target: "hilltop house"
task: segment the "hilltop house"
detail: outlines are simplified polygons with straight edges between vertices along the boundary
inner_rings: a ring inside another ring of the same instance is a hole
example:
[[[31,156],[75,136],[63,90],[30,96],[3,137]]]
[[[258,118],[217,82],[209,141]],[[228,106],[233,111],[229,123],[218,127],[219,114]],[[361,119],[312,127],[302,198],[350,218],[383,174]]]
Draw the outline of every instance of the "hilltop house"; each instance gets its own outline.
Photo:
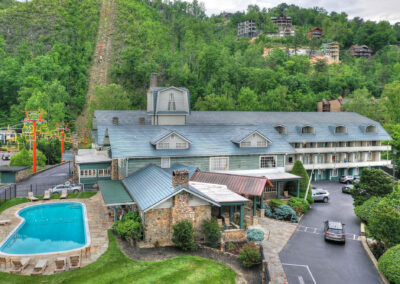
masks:
[[[362,46],[356,45],[352,45],[349,50],[350,50],[350,54],[356,57],[362,57],[367,58],[371,57],[372,53],[372,49],[366,45],[360,45]]]
[[[261,31],[257,29],[256,24],[254,20],[248,20],[243,22],[242,22],[237,25],[237,36],[238,38],[245,37],[251,38],[255,37],[261,33]]]
[[[339,54],[340,50],[339,46],[339,42],[329,42],[331,43],[326,43],[322,44],[321,48],[323,53],[327,58],[332,60],[335,62],[339,62]]]
[[[317,28],[312,29],[308,32],[308,36],[310,39],[313,38],[319,39],[322,38],[323,34],[323,30],[321,28],[317,27]]]
[[[323,99],[317,103],[317,111],[320,112],[341,112],[341,106],[347,101],[340,96],[336,99],[330,100]]]

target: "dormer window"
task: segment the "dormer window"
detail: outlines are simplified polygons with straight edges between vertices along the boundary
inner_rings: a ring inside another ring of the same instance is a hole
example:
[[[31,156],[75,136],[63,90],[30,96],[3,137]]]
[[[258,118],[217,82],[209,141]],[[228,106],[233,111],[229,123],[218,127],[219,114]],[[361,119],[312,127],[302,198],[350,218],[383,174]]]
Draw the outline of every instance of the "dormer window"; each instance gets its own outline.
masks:
[[[112,120],[112,124],[116,126],[119,124],[119,118],[117,117],[113,117]]]
[[[366,128],[365,132],[368,133],[376,133],[377,131],[377,127],[374,125],[368,125]]]
[[[174,97],[174,94],[172,93],[169,94],[168,109],[170,111],[175,111],[176,109],[176,105]]]
[[[267,138],[258,132],[256,131],[252,132],[254,133],[247,134],[247,136],[243,136],[239,139],[237,140],[233,140],[234,143],[238,143],[239,144],[241,148],[249,148],[262,147],[266,147],[268,146],[268,142],[270,142]]]
[[[315,131],[314,127],[310,126],[304,126],[303,128],[302,126],[301,133],[302,134],[315,134]]]
[[[347,133],[347,128],[344,126],[338,126],[336,127],[335,128],[335,134],[341,134],[345,133],[343,134]]]
[[[275,126],[275,130],[280,134],[285,135],[287,134],[287,128],[285,126],[279,125],[277,126]]]
[[[190,141],[183,136],[173,131],[168,131],[170,132],[164,133],[155,139],[149,142],[155,146],[157,150],[174,149],[188,149],[190,146]]]

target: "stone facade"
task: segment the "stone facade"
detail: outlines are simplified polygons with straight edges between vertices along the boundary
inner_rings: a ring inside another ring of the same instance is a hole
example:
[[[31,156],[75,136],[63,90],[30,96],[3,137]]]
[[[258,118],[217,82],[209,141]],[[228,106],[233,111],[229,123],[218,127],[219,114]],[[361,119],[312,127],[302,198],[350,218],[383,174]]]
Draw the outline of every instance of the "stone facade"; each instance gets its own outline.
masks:
[[[173,207],[171,208],[171,212],[172,224],[175,224],[183,220],[188,220],[192,222],[194,225],[195,217],[195,213],[192,207],[189,206],[190,195],[186,192],[181,192],[173,197],[174,199],[173,203]]]
[[[145,213],[144,224],[144,242],[152,244],[158,242],[159,245],[164,246],[171,245],[172,228],[171,223],[171,208],[164,208],[162,209],[154,209],[149,211]]]
[[[112,159],[111,168],[111,180],[119,180],[120,178],[118,167],[118,159]]]
[[[246,230],[234,229],[232,230],[224,230],[222,239],[223,237],[224,242],[236,242],[245,241],[246,239]]]
[[[23,180],[29,177],[30,175],[30,170],[29,168],[24,170],[23,170],[16,173],[15,178],[15,182],[18,182]]]

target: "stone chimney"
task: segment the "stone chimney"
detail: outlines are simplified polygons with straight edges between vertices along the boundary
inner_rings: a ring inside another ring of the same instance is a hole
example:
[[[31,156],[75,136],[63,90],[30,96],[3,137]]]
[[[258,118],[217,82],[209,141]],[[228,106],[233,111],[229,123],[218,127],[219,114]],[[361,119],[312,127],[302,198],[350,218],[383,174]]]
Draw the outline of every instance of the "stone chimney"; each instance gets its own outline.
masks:
[[[140,117],[139,120],[139,124],[141,125],[145,125],[146,124],[145,117]]]
[[[184,186],[188,187],[189,185],[189,174],[188,170],[174,170],[172,173],[172,182],[173,188],[176,188],[183,185]]]
[[[151,73],[150,76],[150,88],[153,87],[157,87],[158,84],[157,73]]]

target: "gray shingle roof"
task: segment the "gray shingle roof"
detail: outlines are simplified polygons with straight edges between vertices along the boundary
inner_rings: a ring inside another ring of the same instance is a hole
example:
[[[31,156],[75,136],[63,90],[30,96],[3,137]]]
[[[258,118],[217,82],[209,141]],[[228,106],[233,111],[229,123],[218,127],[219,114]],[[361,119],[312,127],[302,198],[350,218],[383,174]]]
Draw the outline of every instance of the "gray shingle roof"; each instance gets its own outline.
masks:
[[[161,129],[163,130],[150,141],[150,142],[152,145],[156,145],[157,143],[161,141],[168,136],[172,134],[176,134],[177,135],[188,142],[189,143],[191,143],[191,141],[185,137],[185,136],[178,132],[174,130],[170,129]]]
[[[188,187],[183,187],[173,188],[172,183],[172,175],[155,165],[148,165],[127,177],[122,181],[125,186],[140,208],[144,211],[146,211],[165,200],[173,196],[182,190],[184,190],[197,196],[217,206],[220,205],[196,189],[190,186]]]
[[[171,175],[172,175],[172,172],[176,170],[188,170],[189,174],[189,178],[190,180],[193,175],[198,169],[199,168],[186,166],[185,165],[177,163],[174,164],[170,166],[172,167],[168,168],[164,168],[162,169]]]

